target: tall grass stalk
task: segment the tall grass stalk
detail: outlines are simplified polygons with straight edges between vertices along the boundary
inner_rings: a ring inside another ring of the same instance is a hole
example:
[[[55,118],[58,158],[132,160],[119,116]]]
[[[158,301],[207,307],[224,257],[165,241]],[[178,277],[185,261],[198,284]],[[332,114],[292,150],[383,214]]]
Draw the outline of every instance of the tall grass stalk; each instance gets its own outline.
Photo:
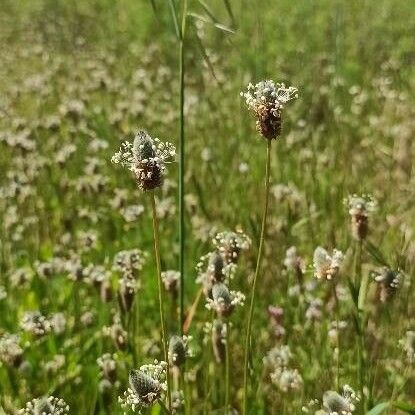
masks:
[[[255,298],[257,282],[263,255],[264,243],[266,231],[267,218],[269,202],[270,182],[271,147],[272,141],[267,139],[266,171],[265,172],[265,196],[261,230],[257,262],[252,287],[252,291],[248,319],[245,343],[244,368],[243,399],[243,415],[247,415],[248,389],[248,367],[251,345],[251,339],[252,321],[255,302]]]
[[[158,286],[158,291],[159,309],[160,315],[162,336],[163,350],[164,359],[168,364],[168,349],[166,328],[165,324],[164,309],[163,286],[161,275],[160,243],[159,234],[159,226],[156,209],[155,195],[152,191],[151,196],[152,215],[153,223],[154,247],[156,261],[157,272]],[[167,365],[167,388],[168,410],[171,411],[171,389],[170,380],[169,365]]]
[[[179,43],[179,263],[180,281],[179,304],[179,315],[180,331],[183,335],[184,313],[184,294],[185,290],[184,281],[185,255],[186,229],[185,231],[185,208],[184,204],[185,188],[184,178],[185,176],[185,119],[184,115],[185,93],[185,61],[184,63],[185,49],[186,19],[187,15],[187,0],[183,0],[181,11],[181,21],[179,26],[178,16],[175,4],[173,0],[169,0],[169,4],[177,38]]]
[[[226,346],[225,375],[225,409],[225,415],[229,415],[230,393],[230,339],[230,324],[228,321],[226,324]]]
[[[361,411],[362,415],[366,413],[366,401],[364,392],[366,368],[364,329],[364,318],[362,298],[362,289],[364,289],[364,282],[362,279],[362,260],[363,240],[358,240],[356,248],[355,269],[356,287],[359,287],[359,294],[356,305],[356,319],[358,342],[357,341],[358,357],[358,374],[361,404]]]
[[[180,331],[183,335],[184,311],[184,289],[185,247],[186,236],[185,223],[185,208],[184,204],[185,190],[184,176],[185,178],[185,119],[184,115],[185,93],[185,65],[184,61],[185,47],[186,17],[187,13],[187,0],[183,0],[182,17],[180,33],[179,63],[180,81],[180,125],[179,148],[179,244],[180,248],[179,259],[180,285],[180,293],[179,297],[180,309],[179,314],[180,312]]]

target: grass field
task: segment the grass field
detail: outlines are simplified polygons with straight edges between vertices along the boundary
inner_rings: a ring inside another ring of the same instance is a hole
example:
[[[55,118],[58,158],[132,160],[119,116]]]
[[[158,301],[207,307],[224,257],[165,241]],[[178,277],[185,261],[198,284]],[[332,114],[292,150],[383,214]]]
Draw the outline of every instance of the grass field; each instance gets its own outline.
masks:
[[[203,0],[2,0],[0,10],[0,224],[0,414],[121,414],[132,411],[152,414],[297,415],[301,413],[339,415],[415,414],[415,176],[414,171],[415,3],[398,0]],[[134,142],[124,169],[115,155],[124,141]],[[154,137],[176,146],[176,156],[158,143]],[[285,83],[263,87],[263,79]]]

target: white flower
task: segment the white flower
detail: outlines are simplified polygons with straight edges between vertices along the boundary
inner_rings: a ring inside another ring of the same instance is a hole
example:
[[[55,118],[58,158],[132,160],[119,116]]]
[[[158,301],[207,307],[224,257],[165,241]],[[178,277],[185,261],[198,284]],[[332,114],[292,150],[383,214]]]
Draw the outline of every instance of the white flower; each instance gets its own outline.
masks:
[[[134,412],[138,409],[139,414],[142,408],[153,406],[159,399],[162,399],[167,388],[166,374],[167,372],[167,363],[163,361],[159,362],[156,360],[154,364],[144,365],[137,370],[131,370],[129,377],[129,382],[130,386],[124,394],[123,397],[118,397],[122,407],[126,410],[130,409]]]
[[[45,414],[52,415],[67,415],[69,412],[69,407],[64,400],[56,397],[50,396],[51,397],[40,398],[34,399],[26,404],[26,407],[20,410],[18,414],[25,415],[41,415]]]
[[[266,105],[271,107],[275,110],[283,109],[283,105],[292,100],[298,98],[298,89],[291,86],[287,88],[284,83],[276,83],[271,80],[264,80],[266,81],[261,81],[254,86],[252,83],[249,84],[246,92],[241,92],[241,96],[244,97],[248,108],[256,112],[258,107]]]
[[[325,279],[329,280],[333,279],[336,275],[343,260],[344,256],[342,252],[338,250],[334,249],[331,256],[323,247],[317,247],[314,252],[313,260],[313,264],[316,278],[321,279]]]

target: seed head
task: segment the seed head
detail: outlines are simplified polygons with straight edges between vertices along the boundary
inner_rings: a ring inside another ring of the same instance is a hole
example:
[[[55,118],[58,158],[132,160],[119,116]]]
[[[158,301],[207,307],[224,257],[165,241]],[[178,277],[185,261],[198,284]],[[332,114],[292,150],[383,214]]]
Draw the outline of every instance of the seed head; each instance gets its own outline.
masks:
[[[120,164],[126,167],[134,173],[139,188],[144,191],[151,190],[161,186],[164,178],[166,167],[166,163],[173,161],[175,154],[175,148],[170,142],[163,143],[157,138],[152,138],[145,130],[140,130],[135,137],[133,143],[127,141],[123,143],[119,151],[112,157],[111,161],[116,164]]]
[[[364,195],[360,196],[356,195],[352,195],[347,199],[347,203],[351,220],[352,236],[357,240],[364,240],[367,236],[369,229],[369,219],[370,213],[376,209],[376,202],[371,195]]]
[[[355,410],[355,403],[359,401],[359,399],[356,394],[350,386],[346,385],[343,387],[343,391],[342,395],[334,391],[328,391],[324,393],[323,398],[323,407],[328,415],[352,415]]]
[[[208,298],[207,308],[213,309],[217,312],[219,316],[226,317],[230,315],[233,311],[236,305],[240,304],[243,305],[245,297],[242,293],[233,291],[229,291],[228,287],[222,283],[217,284],[213,285],[212,292],[212,299]]]
[[[226,264],[237,264],[241,251],[249,249],[251,242],[250,238],[241,231],[232,232],[234,231],[225,231],[217,234],[213,240],[213,243],[221,254],[222,254]]]
[[[129,389],[124,393],[123,397],[119,397],[119,401],[124,409],[131,408],[134,412],[136,408],[140,411],[143,407],[150,407],[160,399],[161,399],[167,387],[166,380],[166,375],[167,363],[154,361],[154,364],[146,365],[141,366],[139,369],[130,371],[129,378]]]
[[[190,338],[186,336],[181,337],[174,334],[170,339],[169,344],[169,352],[168,350],[169,361],[172,366],[177,366],[177,367],[181,366],[185,363],[186,357],[190,355],[190,352],[188,346],[188,342]]]
[[[294,87],[288,87],[287,89],[283,83],[275,83],[271,80],[267,80],[259,82],[255,86],[249,83],[246,92],[241,92],[241,96],[244,97],[249,110],[253,112],[257,119],[256,125],[259,133],[268,140],[275,139],[281,134],[282,124],[282,111],[285,104],[294,99],[298,98],[298,89]]]
[[[395,271],[387,267],[383,267],[378,271],[374,272],[373,275],[374,280],[378,283],[379,287],[379,292],[380,300],[384,303],[393,298],[401,283],[402,275],[397,271]]]

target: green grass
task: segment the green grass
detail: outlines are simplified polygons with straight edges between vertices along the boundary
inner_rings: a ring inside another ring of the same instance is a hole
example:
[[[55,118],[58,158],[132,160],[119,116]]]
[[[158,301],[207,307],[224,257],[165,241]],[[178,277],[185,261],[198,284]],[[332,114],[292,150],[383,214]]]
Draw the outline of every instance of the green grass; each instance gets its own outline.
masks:
[[[409,2],[394,0],[342,1],[189,0],[184,53],[185,195],[184,310],[190,309],[200,288],[195,282],[198,259],[213,249],[211,239],[220,231],[241,229],[252,239],[252,247],[243,253],[230,288],[242,291],[247,297],[245,308],[237,307],[231,317],[229,402],[241,413],[242,407],[244,344],[252,282],[260,236],[264,188],[266,142],[255,130],[255,121],[239,95],[249,82],[271,79],[299,87],[300,97],[284,111],[283,134],[272,146],[271,189],[267,231],[252,326],[253,334],[248,406],[250,414],[298,414],[309,401],[349,383],[359,393],[359,362],[365,366],[366,409],[390,399],[414,405],[414,370],[399,342],[408,330],[415,330],[413,289],[415,261],[414,150],[414,56],[415,6]],[[131,174],[109,163],[121,140],[130,138],[138,128],[146,128],[151,135],[180,145],[180,48],[168,2],[140,0],[20,1],[3,0],[0,12],[0,193],[1,230],[0,285],[8,295],[0,301],[0,333],[20,333],[24,364],[17,368],[8,364],[0,352],[0,413],[12,414],[32,398],[52,394],[66,400],[73,414],[122,414],[117,398],[128,387],[128,371],[162,356],[150,198],[139,192]],[[225,365],[215,364],[210,337],[202,329],[213,317],[201,298],[190,328],[194,357],[187,359],[185,377],[179,376],[186,400],[186,414],[225,414]],[[132,311],[120,321],[129,335],[126,350],[119,350],[111,339],[100,334],[119,310],[116,291],[120,274],[112,269],[113,258],[119,251],[136,248],[148,252]],[[180,269],[178,162],[169,165],[165,185],[155,193],[159,213],[161,269]],[[362,252],[362,279],[370,277],[364,312],[359,312],[350,294],[348,281],[356,278],[355,248],[344,198],[353,193],[371,193],[378,201],[378,209],[370,216],[370,232]],[[38,265],[54,258],[78,259],[85,274],[89,265],[102,266],[109,274],[114,293],[111,303],[102,302],[98,289],[85,281],[71,281],[66,270],[55,269],[47,279],[39,276]],[[291,366],[300,372],[304,383],[298,391],[284,392],[271,382],[261,360],[273,346],[289,344],[293,356]],[[331,285],[314,279],[311,264],[316,246],[341,249],[346,256],[338,277],[339,309],[336,317]],[[46,316],[62,311],[68,321],[64,333],[35,338],[20,328],[21,317],[28,310],[39,310]],[[302,295],[291,295],[297,279],[283,264],[287,248],[295,245],[307,264],[304,280],[317,285]],[[403,280],[392,301],[380,302],[378,286],[369,275],[384,265],[401,272]],[[116,353],[117,381],[104,394],[97,358],[105,353]],[[164,293],[168,333],[179,333],[179,299]],[[285,335],[276,339],[266,310],[270,304],[283,307]],[[328,331],[337,318],[348,323],[339,336],[340,354],[338,366]],[[305,315],[311,299],[321,299],[321,320],[312,322]],[[143,212],[131,223],[122,218],[124,207],[142,204]],[[356,329],[363,328],[363,361],[359,361]],[[14,284],[16,271],[25,269],[31,281]],[[83,231],[97,236],[90,249],[83,241]],[[57,354],[65,357],[61,368],[47,365]],[[95,317],[87,328],[79,320],[89,310]],[[180,31],[183,2],[175,1]],[[73,100],[82,108],[67,112]],[[159,413],[159,405],[144,413]],[[281,196],[280,183],[289,186]],[[47,126],[51,115],[57,124]],[[117,204],[121,189],[126,195]],[[364,413],[360,403],[355,413]]]

